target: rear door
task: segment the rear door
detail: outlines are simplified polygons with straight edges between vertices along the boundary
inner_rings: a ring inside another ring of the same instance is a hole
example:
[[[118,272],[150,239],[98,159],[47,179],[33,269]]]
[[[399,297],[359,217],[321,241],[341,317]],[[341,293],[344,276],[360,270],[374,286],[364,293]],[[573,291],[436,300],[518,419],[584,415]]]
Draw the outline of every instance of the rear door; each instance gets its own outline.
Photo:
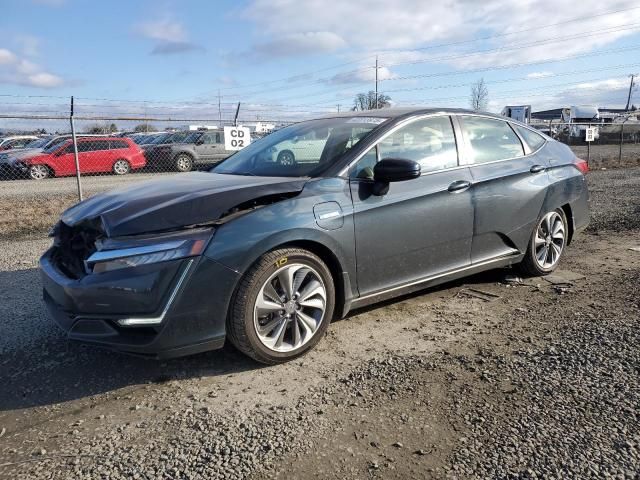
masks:
[[[354,208],[358,289],[362,296],[464,267],[469,265],[474,213],[470,191],[471,177],[468,167],[459,165],[453,125],[448,115],[415,119],[386,134],[377,145],[359,160],[350,172],[350,185]],[[407,181],[390,183],[388,193],[381,196],[372,195],[373,169],[377,161],[385,158],[402,158],[419,161],[422,171],[421,177]]]
[[[540,212],[549,182],[546,170],[546,161],[538,156],[515,132],[510,123],[496,118],[471,115],[463,115],[459,117],[465,144],[464,161],[469,166],[473,180],[472,196],[475,207],[475,216],[471,257],[472,264],[498,257],[526,251],[528,240]]]
[[[110,172],[112,168],[111,155],[109,149],[109,141],[105,139],[106,140],[97,140],[83,141],[78,143],[79,161],[80,159],[81,172],[89,172],[93,173],[104,172]]]

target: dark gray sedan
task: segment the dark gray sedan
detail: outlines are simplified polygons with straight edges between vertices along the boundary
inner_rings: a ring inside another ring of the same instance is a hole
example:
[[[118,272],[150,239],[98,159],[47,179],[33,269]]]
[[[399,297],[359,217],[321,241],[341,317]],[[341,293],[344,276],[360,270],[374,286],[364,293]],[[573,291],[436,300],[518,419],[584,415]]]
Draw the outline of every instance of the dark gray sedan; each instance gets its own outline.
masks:
[[[52,315],[70,338],[127,352],[160,357],[185,355],[221,347],[227,339],[246,354],[265,364],[287,361],[306,352],[320,340],[332,319],[345,316],[351,309],[482,271],[512,265],[528,276],[552,273],[575,233],[586,227],[589,218],[585,163],[567,147],[525,125],[499,117],[458,110],[392,109],[348,114],[297,123],[253,143],[207,172],[194,172],[97,195],[67,210],[52,232],[53,244],[40,261],[45,301]],[[275,152],[304,138],[312,151],[300,154],[306,161],[279,161]]]

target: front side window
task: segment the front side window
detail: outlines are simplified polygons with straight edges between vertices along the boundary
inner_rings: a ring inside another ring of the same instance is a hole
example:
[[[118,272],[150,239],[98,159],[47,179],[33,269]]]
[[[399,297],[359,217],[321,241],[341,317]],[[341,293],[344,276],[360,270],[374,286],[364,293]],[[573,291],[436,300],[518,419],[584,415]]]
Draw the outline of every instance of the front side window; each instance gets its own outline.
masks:
[[[397,130],[382,140],[378,145],[380,159],[395,158],[413,160],[420,164],[422,173],[440,170],[457,166],[458,159],[454,133],[450,118],[446,116],[441,116],[417,120],[408,125]]]
[[[295,177],[318,176],[338,161],[351,149],[388,119],[381,117],[365,117],[353,116],[314,120],[295,124],[282,129],[252,143],[215,167],[212,171],[216,173],[246,175]]]
[[[421,166],[421,173],[432,172],[458,166],[458,158],[455,138],[450,116],[440,116],[418,120],[395,131],[382,139],[377,145],[378,154],[375,147],[362,157],[351,171],[350,176],[354,178],[372,179],[374,166],[378,159],[406,159],[418,162]]]
[[[508,159],[523,156],[524,150],[519,138],[511,128],[507,122],[501,120],[482,117],[462,116],[462,126],[470,147],[470,162],[476,164]]]
[[[212,144],[216,143],[215,133],[204,133],[200,139],[203,143],[204,144]]]

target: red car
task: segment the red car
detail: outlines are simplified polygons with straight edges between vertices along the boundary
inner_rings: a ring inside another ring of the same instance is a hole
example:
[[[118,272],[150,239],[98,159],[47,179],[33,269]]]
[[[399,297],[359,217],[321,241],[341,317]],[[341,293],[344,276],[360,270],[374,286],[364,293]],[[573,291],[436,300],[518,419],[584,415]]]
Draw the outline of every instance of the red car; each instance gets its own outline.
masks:
[[[140,169],[146,165],[144,154],[140,147],[129,138],[111,137],[103,137],[99,138],[77,138],[80,173],[95,173],[112,172],[118,175],[128,174],[132,169]],[[68,176],[76,174],[74,151],[72,141],[68,139],[65,143],[55,145],[45,150],[39,155],[23,160],[18,166],[33,179],[39,180],[52,176]]]

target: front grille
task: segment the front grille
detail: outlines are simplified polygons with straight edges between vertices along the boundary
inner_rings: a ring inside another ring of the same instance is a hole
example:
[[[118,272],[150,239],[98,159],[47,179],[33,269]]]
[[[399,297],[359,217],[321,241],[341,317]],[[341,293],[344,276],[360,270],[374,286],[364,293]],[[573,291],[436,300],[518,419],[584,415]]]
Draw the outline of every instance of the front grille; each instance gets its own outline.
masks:
[[[83,224],[75,227],[69,227],[61,221],[56,225],[54,237],[54,245],[51,258],[54,265],[63,273],[69,277],[75,279],[79,279],[86,275],[84,262],[92,254],[96,251],[95,241],[103,235],[101,230],[97,226]]]

